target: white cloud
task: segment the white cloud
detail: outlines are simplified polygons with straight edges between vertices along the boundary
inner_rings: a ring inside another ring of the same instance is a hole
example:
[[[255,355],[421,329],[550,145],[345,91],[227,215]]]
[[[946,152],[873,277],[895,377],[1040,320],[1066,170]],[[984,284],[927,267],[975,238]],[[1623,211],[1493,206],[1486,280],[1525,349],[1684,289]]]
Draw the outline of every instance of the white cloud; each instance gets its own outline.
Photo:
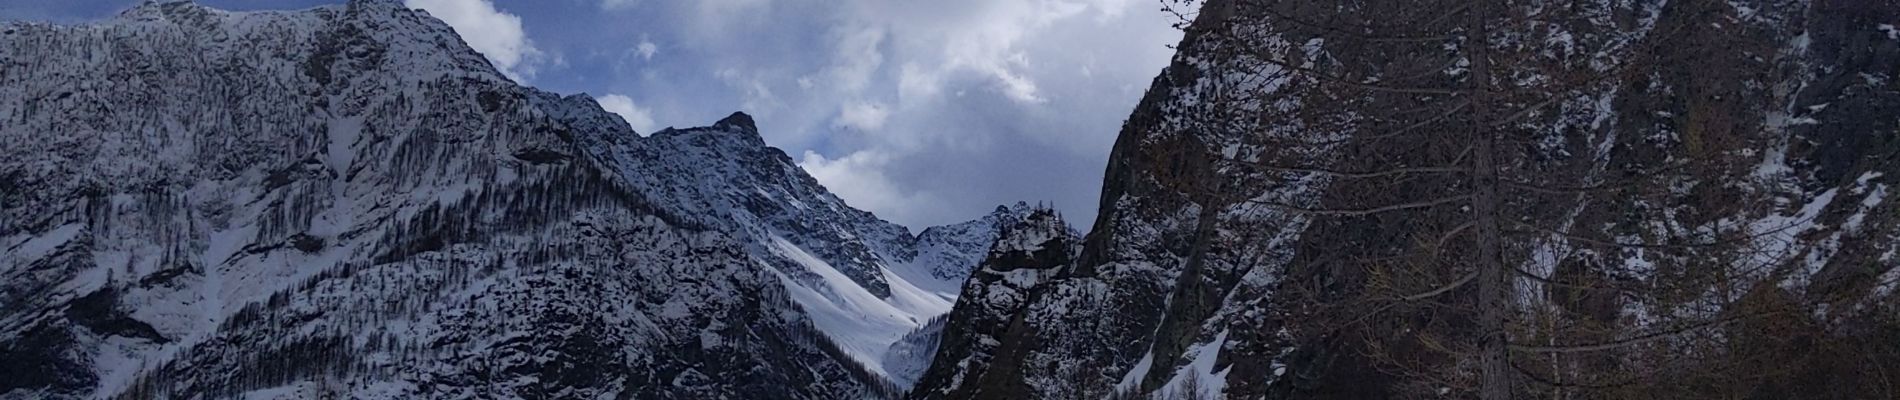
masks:
[[[715,71],[714,76],[730,87],[742,93],[741,110],[754,114],[754,118],[764,115],[769,115],[776,111],[784,105],[767,85],[766,81],[757,75],[744,73],[735,68],[728,68]]]
[[[829,70],[837,89],[845,93],[856,93],[865,89],[870,83],[874,74],[882,64],[884,59],[880,46],[885,36],[885,30],[877,28],[865,28],[850,31],[841,35],[835,45],[834,65]]]
[[[649,39],[643,35],[640,43],[636,47],[635,52],[645,60],[651,60],[658,50],[658,46]]]
[[[900,70],[898,84],[898,95],[901,102],[908,103],[919,103],[926,99],[937,96],[941,91],[941,77],[935,72],[927,69],[913,62],[904,64]]]
[[[711,16],[730,15],[734,13],[760,9],[768,5],[770,0],[700,0],[692,3],[697,3],[701,13]]]
[[[890,113],[884,105],[874,102],[854,102],[843,106],[838,116],[834,121],[834,125],[857,130],[863,132],[881,131]]]
[[[1038,92],[1037,84],[1027,77],[1002,68],[988,68],[988,72],[992,74],[1003,93],[1010,99],[1024,103],[1041,103],[1047,101]]]
[[[1125,5],[1109,2],[1093,4],[1056,0],[1029,1],[1014,0],[992,2],[971,7],[975,12],[958,22],[934,31],[916,32],[923,36],[916,45],[927,48],[935,46],[942,61],[937,76],[960,70],[972,71],[988,76],[997,91],[1018,102],[1032,104],[1047,101],[1040,92],[1036,78],[1027,73],[1029,60],[1022,47],[1044,35],[1051,25],[1094,10],[1105,17],[1122,15]]]
[[[650,135],[657,127],[651,115],[651,111],[636,104],[627,96],[615,94],[608,94],[595,98],[596,102],[605,110],[619,115],[638,133],[643,136]]]
[[[600,0],[600,8],[607,10],[629,9],[638,4],[640,0]]]
[[[892,160],[890,155],[873,151],[861,151],[836,159],[830,159],[811,151],[806,151],[798,165],[820,182],[829,190],[856,208],[875,211],[883,219],[898,221],[917,221],[921,216],[918,211],[933,210],[942,203],[926,193],[907,193],[883,173]]]
[[[667,23],[640,25],[618,35],[642,39],[605,50],[637,63],[645,33],[664,40],[667,54],[644,64],[638,74],[663,74],[666,79],[642,78],[635,85],[615,84],[609,92],[649,94],[647,107],[709,120],[737,108],[760,120],[766,142],[792,153],[813,176],[856,206],[915,228],[964,220],[1005,202],[1044,199],[1075,207],[1064,211],[1084,222],[1092,217],[1102,169],[1120,124],[1155,74],[1166,65],[1181,34],[1169,25],[1173,20],[1147,0],[975,0],[944,2],[869,0],[711,0],[668,3],[638,0],[643,20]]]
[[[407,7],[424,10],[451,26],[468,45],[485,56],[508,77],[521,82],[534,75],[534,66],[542,60],[542,54],[527,37],[518,16],[499,11],[488,0],[404,0]]]

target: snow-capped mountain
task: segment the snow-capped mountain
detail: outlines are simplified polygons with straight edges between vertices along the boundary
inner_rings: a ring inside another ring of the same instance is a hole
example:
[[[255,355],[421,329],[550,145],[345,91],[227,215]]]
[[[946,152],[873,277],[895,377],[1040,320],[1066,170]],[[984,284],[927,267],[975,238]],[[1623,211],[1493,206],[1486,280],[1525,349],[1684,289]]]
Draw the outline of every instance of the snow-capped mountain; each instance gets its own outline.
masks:
[[[1520,398],[1887,398],[1899,368],[1900,205],[1888,199],[1900,167],[1900,4],[1872,1],[1475,1],[1448,7],[1427,2],[1166,2],[1200,6],[1176,56],[1125,123],[1106,170],[1101,211],[1085,237],[1051,211],[1017,202],[968,222],[912,231],[847,205],[762,138],[753,118],[738,112],[709,126],[638,134],[586,95],[561,96],[511,82],[438,20],[390,0],[360,0],[299,11],[227,12],[184,2],[148,2],[107,21],[80,25],[0,23],[0,360],[0,399],[77,398],[1066,398],[1472,398],[1497,387]]]
[[[1036,211],[1038,207],[1022,202],[1011,205],[998,206],[992,213],[978,219],[961,223],[928,228],[917,236],[917,255],[913,261],[918,268],[912,269],[922,273],[927,268],[931,280],[918,277],[916,281],[932,281],[949,286],[936,289],[947,298],[954,297],[973,270],[970,266],[976,266],[988,253],[1001,232],[1005,231]],[[1065,229],[1077,235],[1072,228],[1065,225]]]
[[[74,26],[10,21],[0,29],[0,208],[0,368],[0,398],[604,398],[851,398],[895,391],[884,366],[890,345],[950,310],[962,279],[1005,223],[1028,214],[1028,206],[1005,207],[970,223],[926,229],[921,235],[848,206],[763,140],[749,116],[736,113],[706,128],[670,129],[642,137],[585,95],[561,96],[512,83],[435,18],[388,0],[359,0],[296,11],[228,12],[184,2],[148,2],[107,21]]]
[[[1888,1],[1410,1],[1276,2],[1209,0],[1200,5],[1173,64],[1159,75],[1120,133],[1106,172],[1101,211],[1075,259],[1013,299],[985,315],[960,305],[942,331],[943,345],[912,398],[1236,398],[1259,399],[1481,398],[1480,390],[1499,389],[1511,398],[1889,398],[1900,362],[1899,297],[1900,204],[1890,199],[1900,146],[1900,3]],[[959,304],[985,302],[974,276]]]

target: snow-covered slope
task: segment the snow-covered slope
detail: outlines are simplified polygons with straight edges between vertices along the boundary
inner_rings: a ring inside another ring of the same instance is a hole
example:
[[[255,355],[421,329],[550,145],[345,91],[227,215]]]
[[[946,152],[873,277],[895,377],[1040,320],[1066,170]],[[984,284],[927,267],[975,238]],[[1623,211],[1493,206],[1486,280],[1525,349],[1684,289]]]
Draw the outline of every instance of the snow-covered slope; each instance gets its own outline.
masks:
[[[941,289],[992,231],[968,228],[954,238],[919,235],[844,204],[762,139],[749,117],[738,113],[709,127],[665,131],[643,138],[585,96],[561,96],[513,84],[462,43],[449,26],[387,0],[356,0],[343,5],[284,12],[228,12],[180,2],[149,2],[108,21],[72,26],[12,22],[0,29],[0,190],[0,360],[0,398],[157,397],[554,398],[852,397],[886,391],[882,365],[887,346],[949,308],[955,294]],[[1010,215],[1006,208],[972,224],[979,227]]]
[[[765,146],[753,121],[746,114],[734,114],[709,127],[663,130],[645,138],[606,134],[587,147],[615,167],[621,177],[653,197],[655,206],[717,230],[747,239],[747,248],[776,271],[821,330],[832,336],[844,351],[873,372],[882,375],[886,349],[905,334],[919,328],[925,321],[949,312],[957,294],[956,287],[995,238],[1000,225],[1019,218],[1031,211],[1026,203],[998,207],[991,214],[963,223],[929,228],[914,236],[905,228],[851,207],[821,186],[781,150]]]

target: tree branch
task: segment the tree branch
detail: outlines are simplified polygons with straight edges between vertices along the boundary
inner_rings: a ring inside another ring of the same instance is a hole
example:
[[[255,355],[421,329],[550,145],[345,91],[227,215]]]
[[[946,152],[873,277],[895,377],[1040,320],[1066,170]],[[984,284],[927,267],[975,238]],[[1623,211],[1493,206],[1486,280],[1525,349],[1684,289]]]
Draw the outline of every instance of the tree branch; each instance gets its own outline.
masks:
[[[1257,50],[1250,49],[1248,52],[1261,62],[1277,66],[1284,70],[1299,72],[1304,76],[1309,76],[1318,81],[1350,87],[1363,90],[1405,94],[1455,95],[1464,94],[1466,90],[1422,87],[1403,87],[1385,86],[1372,83],[1363,82],[1318,71],[1274,58],[1272,55],[1264,54]]]
[[[1311,173],[1346,179],[1360,179],[1419,173],[1462,173],[1469,172],[1468,168],[1454,167],[1429,167],[1401,168],[1373,171],[1342,171],[1325,169],[1276,166],[1260,162],[1222,158],[1221,160],[1254,167],[1266,171],[1290,173]]]
[[[1557,96],[1553,95],[1548,99],[1536,104],[1524,108],[1508,117],[1496,121],[1492,121],[1492,126],[1507,126],[1532,115],[1543,108],[1555,103],[1562,96]]]
[[[1529,370],[1522,367],[1515,362],[1510,363],[1514,370],[1536,382],[1552,387],[1567,388],[1596,389],[1605,389],[1625,387],[1635,384],[1639,378],[1632,378],[1614,383],[1602,384],[1595,384],[1572,382],[1561,382],[1538,375]]]
[[[1428,35],[1376,34],[1364,34],[1340,28],[1338,24],[1313,22],[1287,15],[1276,10],[1269,6],[1254,6],[1252,10],[1257,11],[1262,14],[1308,28],[1338,34],[1345,37],[1375,42],[1408,42],[1449,40],[1458,37],[1451,35]],[[1419,26],[1435,26],[1450,17],[1462,12],[1470,6],[1462,5],[1443,13]],[[1357,27],[1370,30],[1383,28],[1363,25]]]
[[[1473,280],[1478,276],[1478,272],[1473,272],[1452,283],[1427,292],[1401,297],[1400,300],[1409,301],[1415,301],[1437,296],[1458,288]]]
[[[1463,111],[1471,105],[1471,101],[1462,101],[1455,106],[1432,117],[1406,126],[1391,132],[1367,136],[1356,135],[1341,139],[1320,141],[1286,140],[1272,139],[1272,141],[1284,143],[1288,142],[1305,145],[1327,145],[1357,141],[1375,141],[1405,135],[1416,129],[1444,120],[1445,118]]]
[[[1537,345],[1509,344],[1511,351],[1538,353],[1566,353],[1591,352],[1609,350],[1675,337],[1699,330],[1724,325],[1743,320],[1777,314],[1781,312],[1770,312],[1768,313],[1756,314],[1715,320],[1671,330],[1604,342],[1585,344],[1559,345]]]
[[[1584,186],[1564,187],[1556,187],[1537,185],[1515,180],[1501,179],[1501,183],[1510,187],[1538,193],[1562,195],[1605,192],[1636,187],[1635,183],[1628,183],[1616,185],[1600,184]]]
[[[1469,221],[1454,228],[1442,235],[1435,243],[1433,249],[1435,250],[1443,248],[1446,242],[1468,229],[1476,226],[1476,221]]]
[[[1255,200],[1249,200],[1250,203],[1265,205],[1296,213],[1316,215],[1335,216],[1361,216],[1389,212],[1432,207],[1445,204],[1469,200],[1471,195],[1460,195],[1424,201],[1414,202],[1364,209],[1313,209]]]

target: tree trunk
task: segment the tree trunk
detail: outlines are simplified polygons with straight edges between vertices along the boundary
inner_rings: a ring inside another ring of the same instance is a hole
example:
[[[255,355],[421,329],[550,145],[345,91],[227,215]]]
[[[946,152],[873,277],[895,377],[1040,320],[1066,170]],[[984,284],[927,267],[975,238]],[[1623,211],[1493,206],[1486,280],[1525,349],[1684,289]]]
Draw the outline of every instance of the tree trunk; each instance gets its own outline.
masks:
[[[1480,0],[1470,8],[1467,24],[1466,41],[1470,62],[1472,138],[1475,142],[1473,171],[1474,191],[1472,201],[1477,230],[1478,306],[1478,327],[1482,336],[1480,343],[1480,373],[1479,398],[1487,400],[1509,400],[1512,392],[1506,335],[1504,329],[1508,306],[1505,295],[1506,283],[1501,252],[1503,242],[1498,221],[1499,187],[1498,170],[1494,157],[1496,136],[1489,125],[1489,62],[1487,30],[1485,26],[1489,5],[1487,0]]]

